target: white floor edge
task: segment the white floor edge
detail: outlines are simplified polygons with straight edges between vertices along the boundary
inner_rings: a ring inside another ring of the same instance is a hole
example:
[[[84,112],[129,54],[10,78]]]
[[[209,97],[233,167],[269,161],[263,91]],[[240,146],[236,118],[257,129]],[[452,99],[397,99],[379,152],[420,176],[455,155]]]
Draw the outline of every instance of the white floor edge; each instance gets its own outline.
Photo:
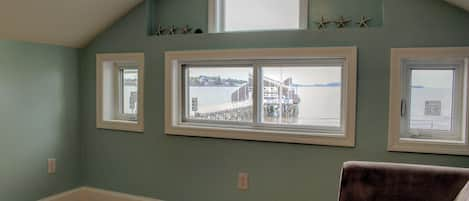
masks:
[[[98,201],[96,200],[103,201],[162,201],[157,199],[134,195],[123,193],[106,190],[96,188],[92,187],[88,187],[84,186],[86,187],[81,187],[74,189],[61,193],[54,195],[38,200],[39,201]]]

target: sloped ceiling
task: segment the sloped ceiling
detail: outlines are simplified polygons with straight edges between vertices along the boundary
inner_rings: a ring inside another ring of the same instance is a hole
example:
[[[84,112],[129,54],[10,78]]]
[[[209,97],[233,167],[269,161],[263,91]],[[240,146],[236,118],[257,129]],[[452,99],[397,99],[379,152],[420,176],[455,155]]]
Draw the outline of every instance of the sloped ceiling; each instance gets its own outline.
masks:
[[[61,45],[71,47],[83,47],[99,33],[105,29],[122,16],[126,14],[135,6],[143,2],[143,0],[0,0],[0,39],[18,40],[42,43]]]
[[[450,2],[450,3],[460,7],[468,11],[469,11],[469,0],[445,0],[449,2]]]

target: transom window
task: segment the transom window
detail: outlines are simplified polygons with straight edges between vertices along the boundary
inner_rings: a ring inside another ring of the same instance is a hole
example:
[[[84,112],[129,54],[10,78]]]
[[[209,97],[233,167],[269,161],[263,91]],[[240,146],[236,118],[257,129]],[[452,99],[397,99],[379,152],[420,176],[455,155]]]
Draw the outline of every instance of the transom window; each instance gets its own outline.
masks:
[[[308,0],[209,0],[210,7],[209,10],[209,20],[210,32],[214,33],[219,32],[249,31],[270,30],[302,29],[306,29],[307,25],[308,11]]]
[[[233,58],[229,51],[175,52],[167,53],[167,79],[171,91],[167,91],[168,96],[172,98],[172,102],[167,102],[172,110],[167,111],[167,134],[173,134],[206,136],[208,131],[210,136],[219,137],[261,140],[284,141],[276,138],[284,138],[291,136],[287,141],[302,143],[306,142],[313,143],[314,136],[330,137],[342,142],[335,142],[331,141],[326,143],[351,146],[350,139],[354,132],[352,122],[354,118],[348,112],[354,112],[353,100],[355,89],[350,87],[355,86],[353,57],[354,53],[354,48],[337,49],[339,53],[333,53],[329,56],[325,56],[330,49],[324,48],[327,52],[319,57],[313,53],[320,52],[320,48],[291,49],[292,53],[284,49],[232,51],[241,54]],[[268,54],[277,55],[273,57]],[[264,135],[269,134],[270,138]]]
[[[467,139],[467,80],[469,52],[467,48],[405,48],[401,49],[393,49],[392,54],[391,83],[391,103],[389,137],[389,149],[393,151],[407,151],[456,154],[469,154],[469,147]]]

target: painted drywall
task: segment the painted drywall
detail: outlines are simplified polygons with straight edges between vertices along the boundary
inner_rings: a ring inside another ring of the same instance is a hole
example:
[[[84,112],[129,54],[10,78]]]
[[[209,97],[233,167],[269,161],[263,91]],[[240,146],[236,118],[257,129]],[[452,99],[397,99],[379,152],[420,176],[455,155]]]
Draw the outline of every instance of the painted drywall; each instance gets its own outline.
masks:
[[[308,23],[309,29],[317,29],[317,24],[321,19],[322,16],[331,23],[328,26],[329,29],[336,29],[334,22],[336,20],[341,16],[347,19],[354,20],[356,23],[362,16],[366,16],[372,19],[369,23],[369,27],[378,27],[382,25],[383,13],[382,0],[350,0],[346,1],[340,0],[309,0],[308,17],[309,21]],[[208,0],[174,0],[170,1],[158,0],[149,0],[151,12],[149,11],[150,33],[154,33],[159,25],[160,25],[166,28],[172,25],[175,25],[181,27],[188,25],[194,28],[200,28],[206,33],[208,29],[207,20],[208,22]],[[358,26],[354,23],[350,23],[349,26]]]
[[[69,1],[65,2],[61,0],[33,1],[26,1],[4,0],[0,9],[0,23],[3,27],[0,31],[0,38],[13,40],[28,41],[38,43],[55,44],[70,47],[83,47],[98,34],[137,5],[144,1],[142,0],[101,0],[99,1],[91,0]],[[67,30],[65,31],[56,31],[58,30]]]
[[[284,200],[307,201],[336,201],[340,169],[344,161],[355,160],[383,161],[469,167],[469,158],[461,156],[386,152],[387,140],[390,48],[398,47],[453,46],[469,46],[469,14],[440,0],[383,0],[383,25],[368,29],[350,28],[339,31],[333,29],[321,32],[312,29],[307,31],[285,31],[246,33],[187,35],[146,37],[146,9],[143,4],[102,34],[88,47],[80,50],[80,78],[81,132],[83,139],[83,183],[90,186],[152,197],[170,201],[280,201]],[[357,122],[357,142],[355,148],[348,148],[204,138],[170,136],[164,135],[164,52],[170,50],[285,47],[352,46],[359,48]],[[146,56],[145,93],[145,130],[144,134],[97,129],[95,125],[95,54],[109,52],[136,52],[143,51]],[[186,21],[202,26],[206,26],[206,0],[176,1],[158,1],[156,5],[158,9],[173,13],[174,17],[168,17],[162,24],[177,24]],[[239,171],[249,172],[250,176],[250,190],[243,192],[236,189],[237,175]],[[334,15],[347,11],[352,4],[335,8]],[[185,14],[179,15],[180,10],[193,12],[194,19]],[[354,6],[361,6],[360,1],[356,0]],[[367,10],[376,8],[364,6]]]
[[[78,114],[78,51],[74,49],[55,46],[9,41],[0,41],[0,158],[0,201],[31,201],[76,187],[79,181],[79,171],[78,167],[79,157]],[[57,158],[57,173],[53,175],[47,175],[47,158]]]

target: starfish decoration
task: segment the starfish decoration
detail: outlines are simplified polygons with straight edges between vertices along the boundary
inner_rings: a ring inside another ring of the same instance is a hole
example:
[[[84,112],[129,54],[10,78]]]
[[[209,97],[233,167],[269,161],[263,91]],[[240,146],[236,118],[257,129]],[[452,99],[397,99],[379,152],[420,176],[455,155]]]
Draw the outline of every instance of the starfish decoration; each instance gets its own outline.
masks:
[[[368,24],[372,19],[366,16],[362,16],[357,24],[362,28],[368,28]]]
[[[320,21],[316,22],[317,25],[319,30],[323,30],[327,28],[327,25],[331,22],[329,21],[323,16],[321,16]]]
[[[335,23],[338,29],[339,28],[344,28],[347,24],[351,22],[353,20],[347,19],[343,16],[342,16],[336,21],[335,22]]]
[[[163,35],[166,30],[165,28],[164,28],[160,25],[159,25],[156,31],[156,35],[158,36]]]
[[[168,30],[170,35],[172,35],[176,34],[176,32],[177,28],[173,25],[169,27]]]
[[[183,34],[187,34],[191,32],[192,30],[193,29],[188,26],[190,25],[186,25],[186,26],[182,28],[182,32]]]

